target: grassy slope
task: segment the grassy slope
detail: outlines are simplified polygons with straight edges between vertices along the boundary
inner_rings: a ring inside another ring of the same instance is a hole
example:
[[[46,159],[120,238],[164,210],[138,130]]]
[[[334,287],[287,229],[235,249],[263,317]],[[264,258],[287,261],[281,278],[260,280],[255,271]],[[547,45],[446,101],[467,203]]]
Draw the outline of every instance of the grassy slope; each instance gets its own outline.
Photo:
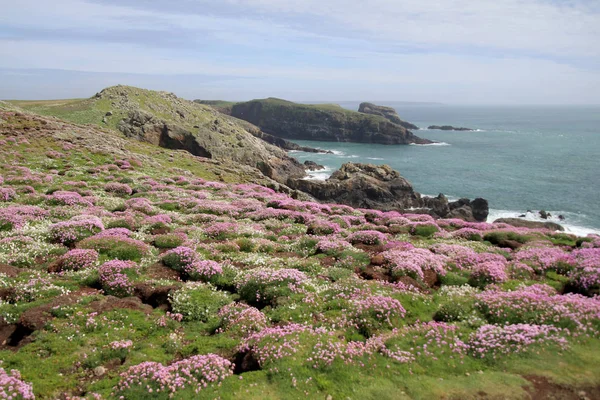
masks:
[[[410,364],[397,364],[379,356],[365,367],[336,363],[330,369],[314,370],[293,358],[279,362],[278,366],[283,373],[274,373],[264,370],[245,373],[225,380],[221,388],[203,390],[196,397],[190,391],[181,393],[180,398],[223,399],[273,399],[324,398],[329,394],[335,399],[494,399],[526,399],[527,375],[546,376],[554,382],[579,387],[600,385],[600,340],[586,339],[562,353],[551,347],[523,355],[506,357],[495,363],[467,358],[462,363],[443,356],[439,362],[424,361]],[[94,301],[106,298],[99,293],[82,296],[77,303],[53,311],[55,317],[42,329],[33,334],[33,342],[18,349],[0,349],[4,369],[20,369],[24,380],[32,382],[37,398],[58,398],[62,393],[79,394],[97,392],[110,399],[111,388],[118,382],[118,374],[130,366],[149,360],[165,363],[195,354],[215,353],[231,358],[240,339],[228,334],[213,334],[218,321],[214,319],[204,322],[171,322],[165,327],[157,326],[156,321],[166,313],[161,309],[141,311],[118,308],[104,314],[97,329],[85,328]],[[245,179],[238,171],[225,172],[225,167],[202,163],[187,155],[124,139],[113,133],[65,124],[51,135],[42,136],[35,132],[23,131],[18,136],[27,138],[30,143],[5,146],[0,150],[0,175],[7,177],[15,173],[14,165],[26,166],[37,175],[53,174],[54,182],[32,184],[38,194],[19,194],[15,200],[1,205],[35,204],[55,211],[51,219],[56,222],[82,212],[82,208],[49,206],[41,195],[54,188],[63,188],[63,181],[85,181],[102,209],[108,212],[122,209],[124,198],[107,194],[102,188],[105,183],[117,181],[128,182],[133,186],[142,184],[144,175],[158,180],[179,175],[232,182]],[[183,231],[198,244],[200,252],[219,261],[232,260],[246,268],[252,267],[253,253],[220,251],[212,253],[206,249],[243,239],[271,241],[277,251],[255,250],[268,266],[289,263],[288,267],[310,271],[314,277],[327,273],[323,257],[301,241],[307,226],[288,220],[282,233],[273,236],[272,231],[285,225],[272,221],[261,222],[264,230],[250,230],[212,241],[203,233],[213,222],[198,222],[193,212],[184,208],[172,210],[165,201],[185,198],[181,191],[185,186],[171,185],[171,190],[137,195],[150,198],[157,212],[167,213],[175,219],[168,229]],[[67,249],[53,245],[39,260],[36,248],[48,245],[47,232],[49,221],[33,222],[23,233],[36,239],[22,252],[26,257],[16,281],[27,282],[36,274],[58,286],[74,291],[96,285],[93,274],[75,273],[62,276],[45,272],[48,265]],[[408,311],[407,321],[430,321],[442,300],[437,296],[394,293]],[[262,310],[274,320],[302,322],[312,313],[327,314],[333,311],[306,304],[303,297],[291,296],[291,303],[296,308],[282,306]],[[39,288],[38,299],[31,302],[21,301],[15,305],[0,304],[0,315],[14,319],[25,310],[50,302],[56,297],[56,290]],[[50,107],[53,115],[64,109],[70,119],[80,118],[79,122],[94,121],[103,110],[96,109],[96,114],[76,111],[80,102],[37,105],[26,104],[27,108]],[[114,163],[116,153],[124,150],[125,157],[143,160],[141,167],[96,174],[88,173],[90,168]],[[142,261],[143,271],[137,282],[152,281],[154,285],[182,285],[174,280],[157,280],[149,266],[159,260],[158,249],[153,247],[150,258]],[[125,339],[134,341],[134,350],[122,357],[107,350],[108,342]],[[39,122],[16,117],[5,117],[0,129],[8,127],[18,129],[40,126]],[[229,191],[207,188],[199,190],[215,201],[231,202]],[[397,237],[423,247],[444,240],[401,235]],[[75,149],[67,151],[62,147],[71,131],[84,140]],[[140,225],[134,235],[151,244],[155,238],[147,226]],[[114,144],[114,154],[95,148],[94,136]],[[373,281],[360,281],[359,285],[377,293],[390,293]],[[359,267],[365,255],[355,248],[350,253]],[[279,252],[300,253],[304,258],[288,260]],[[46,155],[51,149],[65,154],[65,158],[50,158]],[[108,371],[101,376],[94,376],[94,368],[103,365]],[[236,224],[249,227],[256,224],[248,219],[238,219]],[[490,244],[477,243],[479,250],[496,251]],[[108,224],[117,218],[110,213],[102,219]],[[5,183],[5,187],[18,189],[25,185]],[[17,232],[4,231],[0,238],[10,237]],[[217,220],[232,221],[222,214]],[[543,277],[536,282],[553,283]],[[294,386],[290,373],[299,383]],[[290,240],[281,239],[285,234]]]

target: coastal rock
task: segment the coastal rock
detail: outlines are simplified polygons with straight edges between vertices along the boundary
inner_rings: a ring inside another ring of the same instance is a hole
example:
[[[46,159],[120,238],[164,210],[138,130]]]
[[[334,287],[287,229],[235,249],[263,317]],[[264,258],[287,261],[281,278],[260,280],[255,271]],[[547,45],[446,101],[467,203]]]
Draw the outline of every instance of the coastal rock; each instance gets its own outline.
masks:
[[[455,131],[474,131],[474,129],[463,127],[456,127],[448,125],[441,125],[443,126],[436,125],[432,125],[428,127],[428,129],[433,130]]]
[[[314,171],[321,170],[325,169],[326,168],[322,165],[316,163],[316,162],[308,160],[306,160],[303,164],[306,170]]]
[[[539,216],[543,219],[547,219],[552,216],[551,215],[551,214],[545,211],[546,210],[543,210],[539,211]]]
[[[511,225],[517,227],[523,227],[533,229],[548,229],[556,231],[563,231],[565,230],[563,226],[559,224],[553,222],[549,222],[531,221],[523,219],[517,218],[502,218],[494,220],[494,223],[503,223]]]
[[[426,139],[421,139],[402,126],[396,124],[381,116],[365,114],[344,109],[337,105],[308,105],[295,103],[273,98],[233,104],[230,115],[249,122],[259,127],[267,134],[293,140],[305,140],[368,143],[390,144],[428,144],[433,142]]]
[[[419,127],[409,122],[402,120],[397,113],[396,110],[390,107],[376,105],[372,103],[364,102],[359,105],[359,112],[361,113],[375,115],[383,117],[387,119],[391,122],[399,125],[407,129],[419,130]]]
[[[489,214],[489,205],[487,200],[482,198],[477,198],[470,202],[470,207],[472,211],[474,219],[478,221],[486,221],[487,217]]]
[[[462,199],[457,202],[448,202],[447,198],[442,194],[434,198],[424,197],[413,189],[412,185],[396,171],[387,165],[379,165],[355,163],[345,163],[339,170],[334,172],[329,179],[322,181],[299,179],[289,179],[288,186],[307,193],[323,202],[344,204],[357,208],[368,208],[389,211],[427,213],[435,217],[448,218],[460,218],[469,221],[484,221],[487,217],[487,202],[481,198],[472,202],[467,199]]]

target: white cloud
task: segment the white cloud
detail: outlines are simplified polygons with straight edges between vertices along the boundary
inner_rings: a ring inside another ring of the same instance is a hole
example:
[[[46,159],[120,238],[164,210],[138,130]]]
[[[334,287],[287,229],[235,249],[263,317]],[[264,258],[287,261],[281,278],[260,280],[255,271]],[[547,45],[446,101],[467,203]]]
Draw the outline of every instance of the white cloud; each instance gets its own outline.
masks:
[[[331,98],[373,93],[373,98],[394,100],[409,87],[410,95],[421,100],[448,100],[458,93],[464,99],[540,102],[556,97],[562,100],[600,102],[600,45],[600,8],[582,0],[560,3],[541,0],[371,0],[367,2],[360,0],[222,0],[217,8],[207,0],[189,2],[191,12],[183,14],[166,1],[154,1],[153,5],[162,4],[166,9],[149,8],[146,1],[131,0],[110,4],[77,0],[56,0],[52,2],[21,0],[2,7],[0,26],[34,29],[92,32],[96,35],[85,40],[33,36],[0,40],[1,68],[40,68],[121,74],[128,73],[164,75],[191,74],[253,78],[254,89],[243,87],[244,93],[259,93],[262,87],[295,95],[332,91]],[[182,35],[181,41],[189,46],[176,49],[144,39],[143,35],[118,43],[102,38],[105,32],[150,31],[160,35]]]

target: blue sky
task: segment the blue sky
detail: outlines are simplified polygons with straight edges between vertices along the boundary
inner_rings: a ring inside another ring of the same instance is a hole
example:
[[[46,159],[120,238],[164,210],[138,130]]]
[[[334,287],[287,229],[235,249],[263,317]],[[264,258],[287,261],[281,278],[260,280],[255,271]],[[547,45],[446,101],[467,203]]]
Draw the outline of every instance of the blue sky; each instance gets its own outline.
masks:
[[[600,104],[600,2],[589,0],[270,0],[52,0],[0,0],[0,98],[31,99],[89,97],[104,87],[120,83],[170,91],[187,98],[240,100],[273,96],[300,101],[336,100],[427,101],[462,104]]]

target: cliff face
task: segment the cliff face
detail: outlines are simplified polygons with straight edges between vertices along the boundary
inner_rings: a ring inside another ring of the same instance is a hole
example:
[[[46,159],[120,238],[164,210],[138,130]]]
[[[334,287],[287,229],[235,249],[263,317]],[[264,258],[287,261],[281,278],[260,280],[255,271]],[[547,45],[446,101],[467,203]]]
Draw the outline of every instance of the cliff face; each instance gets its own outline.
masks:
[[[426,139],[422,139],[414,135],[404,127],[394,123],[381,116],[367,114],[346,110],[336,105],[307,105],[294,103],[282,100],[269,98],[262,100],[255,100],[233,105],[231,109],[231,115],[249,122],[259,127],[268,134],[293,140],[305,140],[347,142],[390,144],[426,144],[432,142]]]
[[[376,105],[368,102],[364,102],[359,105],[358,112],[366,114],[375,115],[383,117],[387,119],[391,122],[395,124],[399,125],[407,129],[419,130],[419,127],[409,122],[402,120],[397,113],[396,110],[390,107]]]

